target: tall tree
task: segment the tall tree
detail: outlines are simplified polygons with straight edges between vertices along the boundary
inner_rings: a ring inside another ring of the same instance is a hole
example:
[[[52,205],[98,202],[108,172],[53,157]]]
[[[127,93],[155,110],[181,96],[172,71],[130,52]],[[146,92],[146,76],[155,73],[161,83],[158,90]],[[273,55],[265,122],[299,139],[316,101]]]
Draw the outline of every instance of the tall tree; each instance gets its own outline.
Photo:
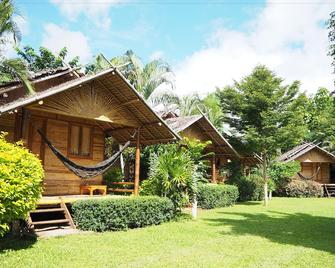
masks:
[[[34,92],[33,88],[29,81],[29,75],[25,64],[22,60],[17,58],[13,59],[9,59],[4,55],[3,51],[0,47],[0,84],[12,81],[18,79],[23,82],[29,94],[33,94]],[[0,3],[0,46],[4,46],[9,43],[13,40],[16,44],[21,38],[21,34],[19,29],[13,18],[17,13],[13,3],[11,0],[2,0]]]
[[[335,144],[335,99],[326,88],[320,88],[314,96],[310,98],[308,108],[309,115],[308,118],[308,124],[309,132],[307,138],[309,141],[313,141],[319,143],[323,146],[333,151]]]
[[[198,108],[201,104],[201,100],[198,94],[192,94],[191,95],[187,95],[182,97],[178,100],[178,104],[177,106],[178,112],[180,116],[189,116],[197,114],[199,114],[199,112]]]
[[[161,102],[169,103],[176,102],[177,97],[174,92],[174,75],[168,63],[160,59],[152,61],[144,65],[142,61],[132,50],[128,50],[125,54],[112,58],[109,63],[104,56],[98,55],[95,62],[86,67],[86,71],[93,73],[103,70],[111,66],[111,65],[117,67],[121,72],[142,96],[153,106],[154,106]]]
[[[262,175],[264,183],[264,204],[268,205],[268,176],[267,172],[269,163],[276,155],[280,149],[286,150],[291,147],[302,141],[307,129],[303,122],[305,111],[299,104],[302,97],[298,94],[299,86],[299,82],[295,81],[290,85],[282,85],[283,79],[278,76],[264,66],[257,66],[249,76],[245,77],[239,82],[235,82],[233,86],[229,86],[218,92],[222,108],[223,113],[226,114],[225,120],[230,126],[234,130],[238,133],[246,151],[250,153],[256,153],[262,158]]]
[[[220,103],[220,100],[216,92],[211,92],[213,93],[209,93],[201,102],[202,102],[201,108],[202,106],[203,111],[207,116],[208,118],[216,128],[220,131],[224,130],[223,129],[224,114],[223,114]]]
[[[327,22],[327,27],[329,31],[328,36],[330,44],[329,49],[329,53],[328,53],[332,58],[332,64],[335,69],[335,11],[333,11],[330,15],[330,17],[328,21]]]
[[[18,48],[16,50],[18,55],[25,61],[27,65],[29,70],[33,72],[37,72],[42,71],[48,69],[56,69],[64,66],[65,58],[68,52],[66,47],[62,48],[56,55],[54,54],[48,49],[44,47],[40,47],[38,52],[34,51],[36,50],[30,46],[24,46],[22,49]],[[79,57],[77,56],[68,62],[69,66],[73,67],[77,67],[79,63]]]

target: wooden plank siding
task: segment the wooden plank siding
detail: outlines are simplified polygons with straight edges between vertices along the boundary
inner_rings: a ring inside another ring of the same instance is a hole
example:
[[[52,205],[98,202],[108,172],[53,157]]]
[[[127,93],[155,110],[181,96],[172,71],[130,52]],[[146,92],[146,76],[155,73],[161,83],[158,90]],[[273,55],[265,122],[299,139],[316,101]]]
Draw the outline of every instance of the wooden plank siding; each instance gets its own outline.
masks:
[[[24,133],[21,139],[25,142],[26,146],[42,160],[45,172],[45,177],[43,183],[44,190],[42,195],[56,195],[79,194],[81,185],[92,184],[102,184],[102,176],[90,179],[81,179],[67,169],[63,164],[42,141],[36,129],[42,128],[46,132],[47,136],[56,147],[64,154],[68,155],[68,139],[69,123],[74,122],[80,125],[92,127],[92,157],[88,159],[70,157],[71,160],[80,165],[93,165],[104,160],[104,132],[98,127],[88,123],[81,119],[71,118],[64,116],[60,117],[54,114],[42,113],[34,111],[29,111],[29,115],[28,122],[25,126]],[[9,132],[7,140],[11,142],[14,140],[15,118],[15,114],[5,115],[0,116],[0,130]]]
[[[330,172],[331,164],[334,163],[334,160],[326,154],[319,150],[315,148],[297,158],[296,161],[299,161],[301,165],[301,174],[307,177],[309,177],[315,174],[319,166],[320,166],[320,170],[319,171],[313,180],[320,183],[330,183],[331,180],[331,176]]]

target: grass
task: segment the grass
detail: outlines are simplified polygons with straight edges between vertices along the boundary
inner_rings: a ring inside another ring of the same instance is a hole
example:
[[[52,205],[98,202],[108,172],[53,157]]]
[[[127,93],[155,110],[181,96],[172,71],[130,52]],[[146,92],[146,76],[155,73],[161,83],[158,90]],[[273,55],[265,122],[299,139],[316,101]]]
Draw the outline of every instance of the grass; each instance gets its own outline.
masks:
[[[188,220],[166,223],[162,225],[122,232],[111,232],[75,235],[31,241],[0,240],[0,267],[130,267],[303,267],[334,267],[335,259],[335,199],[294,199],[274,198],[266,210],[259,202],[242,203],[232,207],[199,212],[199,217],[196,221]]]

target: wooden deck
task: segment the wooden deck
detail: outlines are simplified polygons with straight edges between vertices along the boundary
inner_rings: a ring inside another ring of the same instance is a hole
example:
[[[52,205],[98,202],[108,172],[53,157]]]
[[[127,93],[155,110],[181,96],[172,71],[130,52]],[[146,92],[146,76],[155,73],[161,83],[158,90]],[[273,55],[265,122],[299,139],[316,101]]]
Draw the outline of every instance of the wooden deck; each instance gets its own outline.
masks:
[[[56,204],[60,203],[60,200],[63,200],[64,203],[73,203],[74,201],[86,199],[92,199],[111,198],[122,198],[125,196],[115,195],[92,195],[94,196],[86,195],[63,195],[59,196],[42,196],[42,197],[38,202],[37,204],[40,205]]]

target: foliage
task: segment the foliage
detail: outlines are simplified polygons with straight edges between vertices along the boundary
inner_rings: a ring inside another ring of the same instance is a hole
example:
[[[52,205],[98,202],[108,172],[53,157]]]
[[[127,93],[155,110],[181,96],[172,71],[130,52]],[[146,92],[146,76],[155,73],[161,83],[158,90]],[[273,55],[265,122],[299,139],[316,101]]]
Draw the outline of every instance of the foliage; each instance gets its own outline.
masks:
[[[197,173],[199,173],[203,179],[208,179],[209,162],[208,158],[214,153],[205,153],[205,148],[212,143],[210,141],[203,142],[199,141],[201,140],[184,137],[180,143],[179,143],[182,148],[187,151],[195,165],[197,169]]]
[[[200,184],[199,186],[197,198],[198,204],[201,208],[206,209],[211,209],[220,207],[224,207],[233,205],[237,200],[239,195],[237,186],[229,185],[211,184],[207,183],[205,184]]]
[[[80,229],[101,232],[112,230],[122,230],[130,228],[138,228],[150,225],[156,225],[171,220],[174,216],[174,208],[172,203],[168,198],[154,197],[129,197],[123,198],[90,199],[77,201],[73,203],[72,207],[74,220],[76,224]]]
[[[196,94],[192,94],[190,95],[184,96],[178,100],[178,114],[181,116],[189,116],[197,114],[199,114],[198,106],[199,107],[201,103],[200,97]]]
[[[272,162],[269,168],[269,176],[272,181],[273,181],[274,185],[274,187],[270,190],[274,191],[277,188],[291,180],[292,177],[300,171],[301,167],[300,168],[300,163],[296,161],[291,161],[286,163],[282,162]]]
[[[231,128],[240,138],[244,146],[244,151],[248,153],[257,153],[262,159],[262,163],[263,177],[265,193],[267,192],[268,177],[266,172],[269,161],[275,157],[279,149],[286,150],[301,142],[307,130],[306,126],[302,124],[305,114],[305,110],[300,107],[300,99],[305,97],[299,94],[299,88],[300,84],[297,80],[290,85],[282,85],[283,79],[265,67],[260,65],[255,68],[249,76],[245,77],[239,82],[235,82],[233,86],[229,86],[218,92],[222,108],[223,113],[226,114],[225,120]],[[267,204],[267,195],[264,202]]]
[[[328,55],[332,58],[332,64],[335,68],[335,11],[334,11],[332,12],[331,12],[329,20],[327,22],[327,27],[329,31],[328,36],[330,44],[329,49]]]
[[[289,182],[281,188],[278,189],[278,191],[281,196],[290,197],[322,197],[323,195],[323,186],[318,183],[314,181],[304,180],[298,179],[294,179]]]
[[[121,168],[117,166],[112,166],[108,171],[103,174],[103,179],[107,186],[109,187],[113,187],[112,182],[121,182],[124,176],[123,175]]]
[[[335,100],[328,90],[324,88],[320,88],[314,96],[310,98],[308,108],[309,115],[307,121],[309,133],[306,140],[313,141],[316,143],[321,143],[321,146],[324,147],[334,153],[335,129]]]
[[[224,115],[221,108],[220,101],[220,100],[216,92],[212,92],[214,93],[210,93],[200,102],[202,102],[201,109],[202,107],[203,111],[214,126],[221,132],[223,129]]]
[[[29,94],[33,94],[34,92],[33,88],[29,81],[29,76],[28,71],[24,62],[18,58],[14,59],[10,59],[6,58],[2,51],[2,46],[11,43],[11,39],[7,37],[11,36],[15,44],[21,39],[21,33],[18,27],[13,18],[17,13],[13,3],[11,0],[4,0],[0,2],[0,85],[17,79],[21,81]]]
[[[180,148],[178,144],[165,145],[165,150],[161,151],[157,154],[152,155],[150,162],[149,179],[154,186],[155,194],[161,196],[171,199],[176,209],[180,210],[185,205],[189,202],[191,196],[196,192],[197,186],[197,181],[201,175],[197,171],[197,167],[187,150]]]
[[[22,48],[24,49],[16,48],[17,53],[27,65],[29,70],[33,72],[37,72],[42,71],[48,69],[56,69],[64,66],[64,62],[68,52],[66,47],[64,47],[55,55],[48,49],[44,47],[40,47],[37,53],[31,46],[26,46]],[[72,67],[77,67],[79,62],[79,58],[78,56],[69,61],[69,65]]]
[[[40,160],[26,149],[22,147],[20,143],[13,144],[6,142],[4,132],[0,136],[0,236],[4,235],[4,233],[8,231],[9,225],[12,221],[26,218],[27,214],[30,210],[34,209],[36,202],[39,198],[42,190],[41,184],[44,174]]]
[[[154,60],[144,65],[142,61],[132,50],[128,50],[123,55],[112,58],[110,62],[102,55],[98,55],[95,62],[86,67],[86,72],[91,73],[95,73],[115,65],[134,87],[152,106],[162,103],[167,104],[172,102],[176,102],[177,97],[173,91],[175,82],[174,79],[174,75],[169,64],[160,59]]]

